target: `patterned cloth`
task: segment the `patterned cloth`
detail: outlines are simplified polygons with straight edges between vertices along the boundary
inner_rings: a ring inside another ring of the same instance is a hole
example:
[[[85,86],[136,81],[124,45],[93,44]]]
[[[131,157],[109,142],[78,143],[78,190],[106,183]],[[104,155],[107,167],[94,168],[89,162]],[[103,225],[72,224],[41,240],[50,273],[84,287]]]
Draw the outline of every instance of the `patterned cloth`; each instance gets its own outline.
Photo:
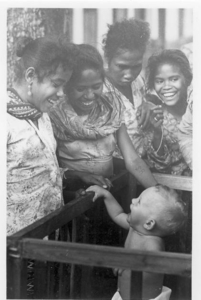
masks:
[[[54,133],[57,139],[67,141],[73,141],[76,139],[85,139],[96,140],[94,139],[105,137],[113,133],[120,128],[122,121],[121,114],[122,116],[123,107],[121,103],[118,99],[114,99],[112,95],[107,95],[107,97],[99,97],[99,98],[89,115],[84,120],[75,112],[70,103],[67,99],[64,99],[58,103],[54,105],[49,114],[53,125]]]
[[[166,110],[164,110],[163,113],[164,118],[162,128],[163,126],[163,136],[162,147],[164,147],[164,155],[162,156],[158,155],[152,146],[151,141],[149,146],[147,149],[147,155],[145,159],[147,163],[152,171],[158,172],[175,175],[182,175],[191,176],[192,173],[185,161],[182,153],[180,149],[178,137],[179,135],[179,127],[181,120],[176,119],[175,117]],[[189,102],[192,95],[191,86],[188,90],[187,102]]]
[[[13,88],[9,88],[8,91],[9,99],[7,103],[7,112],[12,115],[16,117],[16,118],[23,119],[38,120],[42,115],[42,113],[32,105],[29,103],[24,103],[17,93]]]
[[[136,80],[133,81],[131,86],[133,97],[133,103],[130,102],[128,98],[124,95],[116,88],[106,79],[103,91],[105,95],[109,94],[113,94],[115,98],[119,99],[124,106],[125,110],[124,109],[123,119],[125,123],[129,136],[138,154],[141,158],[146,153],[146,149],[149,143],[149,140],[153,134],[149,131],[142,131],[138,124],[142,102],[144,101],[145,87],[143,78],[139,75]],[[119,149],[117,148],[114,154],[115,157],[122,158],[122,156]]]
[[[54,106],[50,113],[50,117],[52,121],[54,132],[58,142],[58,157],[61,168],[69,168],[69,169],[88,172],[105,176],[109,176],[113,174],[113,168],[112,155],[116,146],[116,140],[114,134],[120,127],[122,123],[122,119],[121,115],[123,110],[122,104],[117,99],[113,99],[110,95],[110,97],[100,99],[100,100],[92,111],[88,116],[78,116],[68,100],[64,100]]]
[[[47,215],[52,212],[63,204],[61,193],[62,191],[62,178],[55,153],[56,149],[56,142],[54,137],[51,123],[48,115],[44,113],[38,121],[38,129],[31,120],[21,120],[7,113],[7,234],[10,235],[29,225],[35,221]]]
[[[181,122],[179,125],[179,130],[178,137],[179,141],[180,149],[186,162],[192,171],[192,148],[193,128],[193,116],[192,118],[193,112],[193,93],[191,93],[187,108],[185,113],[182,118]]]

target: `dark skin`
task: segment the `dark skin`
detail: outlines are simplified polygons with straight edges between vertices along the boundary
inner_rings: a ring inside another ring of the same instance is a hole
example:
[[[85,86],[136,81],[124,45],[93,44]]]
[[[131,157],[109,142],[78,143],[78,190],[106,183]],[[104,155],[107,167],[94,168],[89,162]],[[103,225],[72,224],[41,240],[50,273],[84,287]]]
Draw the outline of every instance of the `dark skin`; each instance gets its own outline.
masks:
[[[140,117],[138,121],[139,125],[142,129],[146,129],[146,128],[150,123],[154,125],[155,125],[156,123],[157,127],[162,124],[163,120],[163,114],[162,105],[154,105],[154,108],[151,104],[144,102],[143,103],[141,107]],[[123,86],[115,84],[109,76],[108,75],[108,80],[122,93],[133,105],[133,96],[132,92],[131,85]],[[157,123],[156,121],[157,118]]]
[[[131,86],[133,81],[139,76],[142,69],[143,57],[144,53],[138,49],[131,50],[118,48],[116,52],[108,61],[108,68],[106,72],[107,79],[133,104],[134,102],[132,90]],[[149,106],[146,102],[142,101],[141,110],[140,116],[138,122],[142,129],[144,129],[148,126],[149,122],[150,114],[151,112]],[[152,114],[157,115],[158,120],[163,118],[162,111],[160,105],[154,111],[153,109]]]

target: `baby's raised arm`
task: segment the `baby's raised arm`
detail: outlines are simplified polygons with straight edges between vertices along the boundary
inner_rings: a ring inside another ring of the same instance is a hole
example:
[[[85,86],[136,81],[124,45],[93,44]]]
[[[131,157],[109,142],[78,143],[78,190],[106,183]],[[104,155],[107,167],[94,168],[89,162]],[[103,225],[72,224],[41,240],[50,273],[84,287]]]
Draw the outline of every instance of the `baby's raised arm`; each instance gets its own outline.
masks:
[[[96,201],[97,199],[102,197],[104,200],[108,213],[114,222],[125,229],[129,229],[129,225],[127,221],[127,219],[128,215],[125,213],[120,205],[112,195],[110,192],[103,188],[95,185],[96,186],[90,186],[86,191],[88,192],[93,191],[95,194],[93,198],[93,201]]]

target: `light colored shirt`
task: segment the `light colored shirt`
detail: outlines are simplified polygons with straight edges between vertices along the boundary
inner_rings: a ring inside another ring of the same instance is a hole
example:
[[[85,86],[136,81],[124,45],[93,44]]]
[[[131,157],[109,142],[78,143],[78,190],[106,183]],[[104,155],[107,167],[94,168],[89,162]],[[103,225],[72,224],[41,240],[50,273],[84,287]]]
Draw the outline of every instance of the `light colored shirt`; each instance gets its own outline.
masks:
[[[7,113],[7,189],[7,234],[10,235],[29,225],[35,221],[47,215],[57,209],[63,204],[62,193],[62,179],[56,156],[56,142],[54,137],[51,123],[48,115],[44,113],[38,121],[38,128],[29,120],[20,120]]]

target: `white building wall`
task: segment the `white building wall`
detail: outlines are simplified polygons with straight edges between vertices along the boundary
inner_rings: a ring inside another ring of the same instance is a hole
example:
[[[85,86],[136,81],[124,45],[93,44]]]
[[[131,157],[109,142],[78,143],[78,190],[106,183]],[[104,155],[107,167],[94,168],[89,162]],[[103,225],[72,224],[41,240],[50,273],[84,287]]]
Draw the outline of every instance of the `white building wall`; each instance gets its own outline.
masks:
[[[165,20],[164,24],[165,28],[165,39],[166,45],[173,43],[178,41],[179,37],[179,9],[165,9]],[[113,24],[113,8],[101,8],[97,10],[97,28],[96,41],[93,42],[97,45],[98,50],[102,53],[102,42],[103,36],[108,30],[107,24]],[[72,42],[80,44],[84,42],[84,9],[76,8],[73,11],[73,19]],[[150,22],[151,34],[151,38],[155,40],[159,39],[159,9],[146,9],[145,17],[145,21]],[[183,33],[182,40],[193,37],[193,9],[189,9],[185,8],[183,15]],[[127,18],[135,17],[137,9],[133,9],[129,8],[127,11]]]

